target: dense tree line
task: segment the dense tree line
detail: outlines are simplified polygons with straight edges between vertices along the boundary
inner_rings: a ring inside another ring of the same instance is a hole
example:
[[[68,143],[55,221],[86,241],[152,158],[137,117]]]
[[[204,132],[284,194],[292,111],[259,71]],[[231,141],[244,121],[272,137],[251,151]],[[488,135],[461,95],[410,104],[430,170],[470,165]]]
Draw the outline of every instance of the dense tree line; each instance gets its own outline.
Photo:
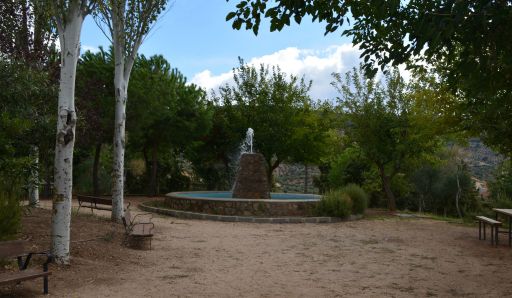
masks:
[[[262,17],[270,19],[272,31],[280,30],[293,20],[299,24],[305,15],[326,23],[326,33],[336,32],[350,20],[352,25],[344,30],[362,50],[362,66],[345,74],[333,74],[333,84],[340,96],[329,102],[317,102],[308,95],[311,82],[286,73],[277,67],[247,65],[242,61],[233,71],[234,82],[210,94],[186,80],[183,75],[161,56],[146,57],[137,53],[142,41],[165,8],[167,1],[114,0],[25,1],[9,0],[0,2],[0,179],[1,235],[12,235],[19,224],[19,200],[29,194],[31,204],[38,205],[38,186],[42,183],[53,187],[52,248],[58,262],[69,262],[69,236],[72,192],[112,194],[114,199],[113,220],[120,220],[125,192],[155,195],[170,191],[196,188],[229,189],[240,143],[248,127],[255,128],[255,149],[266,157],[269,182],[280,163],[291,162],[319,165],[323,173],[315,182],[321,191],[336,189],[351,183],[361,185],[370,195],[372,205],[391,209],[404,208],[462,217],[479,209],[481,204],[510,204],[510,160],[498,169],[492,187],[492,201],[481,201],[476,194],[464,158],[455,144],[470,136],[479,136],[490,146],[507,157],[511,157],[510,115],[510,26],[512,22],[510,1],[355,1],[240,1],[228,18],[236,30],[245,27],[257,34]],[[112,48],[80,54],[80,34],[83,21],[89,15],[94,16],[112,41]],[[405,63],[413,72],[412,80],[405,82],[394,66]],[[374,77],[379,67],[385,73],[383,78]]]

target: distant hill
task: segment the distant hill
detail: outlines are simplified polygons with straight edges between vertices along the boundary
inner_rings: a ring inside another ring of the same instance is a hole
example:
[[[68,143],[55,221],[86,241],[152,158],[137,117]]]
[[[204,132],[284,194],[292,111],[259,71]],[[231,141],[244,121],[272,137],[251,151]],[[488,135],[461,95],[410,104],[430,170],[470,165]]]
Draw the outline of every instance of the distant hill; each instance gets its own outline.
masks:
[[[483,144],[483,142],[478,138],[472,138],[468,140],[468,144],[466,147],[462,147],[462,150],[465,156],[464,160],[468,165],[470,171],[474,177],[482,181],[487,181],[492,180],[494,171],[504,159],[503,156],[495,152],[491,149]]]
[[[305,166],[302,164],[282,164],[275,170],[274,174],[275,182],[279,184],[281,189],[277,190],[281,192],[292,193],[303,193],[305,189]],[[319,176],[320,172],[317,166],[310,165],[308,168],[308,186],[307,193],[318,193],[318,189],[314,187],[313,182],[313,176]]]

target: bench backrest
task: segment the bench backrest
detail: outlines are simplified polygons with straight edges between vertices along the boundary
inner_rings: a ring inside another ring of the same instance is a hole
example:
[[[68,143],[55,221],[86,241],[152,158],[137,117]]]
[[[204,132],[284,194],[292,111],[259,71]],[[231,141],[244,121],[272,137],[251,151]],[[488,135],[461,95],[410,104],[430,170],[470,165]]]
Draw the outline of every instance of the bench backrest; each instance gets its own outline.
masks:
[[[11,258],[16,257],[24,253],[25,251],[25,241],[21,240],[16,240],[12,241],[1,241],[0,244],[0,259]]]
[[[131,214],[128,208],[127,207],[124,211],[124,216],[122,217],[122,221],[125,228],[127,232],[132,228],[131,218]]]
[[[109,205],[111,206],[112,204],[112,200],[113,199],[90,196],[77,195],[78,200],[82,202],[88,202],[96,204]]]

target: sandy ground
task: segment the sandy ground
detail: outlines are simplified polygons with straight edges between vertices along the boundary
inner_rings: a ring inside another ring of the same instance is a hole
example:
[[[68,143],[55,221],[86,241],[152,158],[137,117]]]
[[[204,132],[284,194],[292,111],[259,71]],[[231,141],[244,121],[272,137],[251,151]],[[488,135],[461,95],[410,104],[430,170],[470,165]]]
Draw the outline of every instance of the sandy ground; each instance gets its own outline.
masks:
[[[402,219],[395,217],[380,217],[333,224],[273,224],[229,223],[181,219],[155,216],[156,232],[152,251],[136,251],[121,246],[122,228],[98,216],[74,215],[72,226],[72,266],[51,266],[54,273],[50,280],[50,295],[58,297],[299,297],[480,297],[501,297],[512,296],[512,251],[504,242],[497,248],[491,247],[490,242],[478,241],[477,228],[426,219]],[[38,209],[24,218],[23,237],[32,241],[36,250],[49,244],[50,211]],[[0,288],[0,294],[29,297],[42,293],[41,280],[32,280],[15,287]]]

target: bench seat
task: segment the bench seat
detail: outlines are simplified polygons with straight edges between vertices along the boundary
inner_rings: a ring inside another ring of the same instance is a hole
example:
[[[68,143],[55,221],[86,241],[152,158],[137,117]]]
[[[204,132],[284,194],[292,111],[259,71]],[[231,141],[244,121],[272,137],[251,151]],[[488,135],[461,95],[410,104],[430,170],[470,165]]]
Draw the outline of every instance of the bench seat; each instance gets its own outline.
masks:
[[[483,216],[476,216],[476,218],[480,221],[482,221],[488,223],[492,225],[501,225],[502,223],[502,222]]]
[[[9,284],[15,282],[19,282],[37,278],[50,276],[52,272],[48,271],[44,272],[40,270],[32,269],[28,269],[24,270],[15,272],[8,272],[0,274],[0,285],[4,285]]]
[[[77,195],[77,199],[79,204],[77,211],[82,207],[86,208],[90,208],[92,212],[94,210],[93,209],[109,211],[112,211],[112,199],[92,196],[81,195]]]
[[[486,238],[486,227],[488,224],[491,228],[491,245],[498,245],[498,240],[499,228],[502,224],[501,222],[484,216],[476,216],[477,221],[478,219],[479,225],[479,239],[482,240],[482,227],[483,229],[483,240],[487,239]]]

